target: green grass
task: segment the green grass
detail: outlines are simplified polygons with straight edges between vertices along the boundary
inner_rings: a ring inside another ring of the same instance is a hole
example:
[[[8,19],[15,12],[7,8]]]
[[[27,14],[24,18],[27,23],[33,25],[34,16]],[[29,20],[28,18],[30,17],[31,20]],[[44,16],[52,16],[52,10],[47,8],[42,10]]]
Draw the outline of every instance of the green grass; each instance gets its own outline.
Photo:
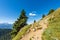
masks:
[[[25,34],[27,30],[32,26],[30,25],[26,25],[28,26],[23,27],[18,33],[12,40],[20,40],[23,34],[24,35]]]
[[[55,17],[50,19],[49,21],[49,25],[47,29],[44,31],[42,39],[45,40],[60,40],[60,16],[57,12],[57,14],[55,14]]]

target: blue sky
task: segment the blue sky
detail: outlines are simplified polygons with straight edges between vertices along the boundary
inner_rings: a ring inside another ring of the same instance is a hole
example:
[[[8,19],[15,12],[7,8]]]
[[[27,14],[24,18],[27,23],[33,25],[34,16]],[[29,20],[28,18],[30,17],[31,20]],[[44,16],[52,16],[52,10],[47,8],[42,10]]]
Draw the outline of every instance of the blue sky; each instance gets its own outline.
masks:
[[[46,15],[49,11],[51,9],[56,9],[60,7],[60,0],[0,0],[0,23],[13,23],[19,16],[22,9],[25,9],[26,13],[26,14],[29,18],[27,23],[33,23],[34,20],[38,20],[41,19],[42,15],[45,14]]]

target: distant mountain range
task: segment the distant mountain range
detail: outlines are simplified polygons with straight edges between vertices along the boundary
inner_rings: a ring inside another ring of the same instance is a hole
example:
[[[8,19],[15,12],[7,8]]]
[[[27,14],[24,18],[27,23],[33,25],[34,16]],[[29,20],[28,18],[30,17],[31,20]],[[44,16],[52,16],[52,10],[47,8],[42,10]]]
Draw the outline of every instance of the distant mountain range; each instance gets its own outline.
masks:
[[[4,23],[0,23],[0,29],[12,29],[12,25],[14,24]]]

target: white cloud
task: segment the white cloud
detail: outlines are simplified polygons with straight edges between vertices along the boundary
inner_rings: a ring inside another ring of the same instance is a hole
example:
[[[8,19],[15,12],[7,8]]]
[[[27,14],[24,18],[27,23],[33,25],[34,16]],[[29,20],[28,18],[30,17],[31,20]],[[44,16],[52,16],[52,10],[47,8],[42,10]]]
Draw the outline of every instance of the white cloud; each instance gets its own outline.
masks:
[[[36,16],[36,13],[35,12],[31,12],[30,14],[29,12],[29,16]]]

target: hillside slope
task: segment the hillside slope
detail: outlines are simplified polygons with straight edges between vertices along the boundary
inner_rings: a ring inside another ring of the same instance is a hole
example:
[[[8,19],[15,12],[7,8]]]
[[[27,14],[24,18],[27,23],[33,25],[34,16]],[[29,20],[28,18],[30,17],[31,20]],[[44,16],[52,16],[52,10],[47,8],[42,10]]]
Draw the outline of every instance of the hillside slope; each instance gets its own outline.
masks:
[[[11,36],[10,31],[11,33],[12,29],[0,29],[0,40],[11,40]]]
[[[54,12],[53,13],[51,16],[52,16],[50,20],[49,18],[49,24],[48,28],[44,31],[42,38],[44,40],[60,40],[60,8],[58,9]]]
[[[49,36],[50,33],[48,34],[49,31],[47,31],[52,29],[53,30],[53,28],[55,28],[55,26],[58,26],[58,27],[56,27],[56,28],[58,28],[58,31],[59,31],[60,28],[59,27],[60,25],[59,19],[60,19],[60,8],[54,11],[53,13],[50,14],[43,18],[42,20],[38,21],[39,22],[33,23],[27,31],[26,32],[24,35],[21,36],[21,38],[17,38],[18,36],[15,37],[15,38],[13,38],[13,40],[53,40],[53,39],[50,39],[49,37],[51,36]],[[57,29],[55,29],[55,31],[53,31],[53,33],[51,35],[55,32],[56,32]],[[56,35],[59,34],[60,35],[60,32],[57,32],[57,34]],[[57,36],[58,38],[60,38],[60,36]],[[19,34],[19,31],[17,35]],[[54,26],[52,27],[52,26]],[[50,28],[49,27],[50,27]],[[22,31],[21,32],[22,32]],[[49,39],[48,39],[49,38]],[[54,40],[55,40],[55,39]]]

